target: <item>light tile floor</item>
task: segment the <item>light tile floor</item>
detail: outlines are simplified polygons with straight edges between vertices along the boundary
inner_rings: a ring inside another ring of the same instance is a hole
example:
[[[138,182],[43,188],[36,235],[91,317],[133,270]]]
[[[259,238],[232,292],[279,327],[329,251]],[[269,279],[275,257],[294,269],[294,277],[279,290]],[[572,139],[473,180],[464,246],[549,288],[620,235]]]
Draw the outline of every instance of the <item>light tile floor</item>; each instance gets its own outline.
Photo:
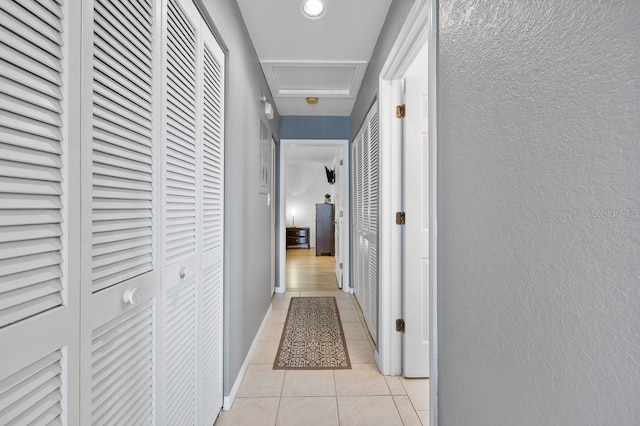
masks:
[[[354,297],[341,291],[302,291],[273,295],[272,309],[255,352],[231,410],[222,412],[214,425],[249,426],[299,425],[310,426],[332,425],[355,426],[429,425],[429,379],[410,379],[381,375],[374,362],[373,351],[374,346],[367,331],[358,305]],[[335,296],[337,301],[352,366],[352,370],[273,370],[272,368],[285,320],[290,298],[296,296]]]

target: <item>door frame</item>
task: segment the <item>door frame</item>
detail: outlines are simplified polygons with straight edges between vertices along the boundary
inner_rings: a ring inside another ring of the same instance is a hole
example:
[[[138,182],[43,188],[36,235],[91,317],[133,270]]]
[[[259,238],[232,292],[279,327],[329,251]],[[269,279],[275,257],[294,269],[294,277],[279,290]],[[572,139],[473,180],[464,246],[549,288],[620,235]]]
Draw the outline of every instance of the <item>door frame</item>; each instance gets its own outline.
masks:
[[[401,250],[403,244],[401,230],[395,223],[395,214],[402,202],[402,147],[396,142],[401,130],[401,124],[395,116],[395,107],[399,102],[398,85],[420,50],[427,43],[429,47],[429,63],[428,67],[430,167],[429,177],[430,227],[429,231],[430,237],[429,317],[430,323],[430,426],[437,426],[437,386],[438,382],[437,359],[438,338],[437,331],[437,114],[437,94],[438,0],[416,0],[409,13],[392,47],[379,76],[380,134],[380,175],[389,177],[380,180],[380,223],[379,334],[379,340],[376,356],[376,361],[381,372],[386,375],[402,375],[402,334],[395,330],[395,318],[402,318],[402,283],[403,270]]]
[[[276,293],[286,293],[286,181],[287,147],[301,146],[310,147],[335,147],[340,148],[345,172],[344,174],[349,179],[342,179],[338,184],[343,195],[345,202],[343,213],[342,246],[339,251],[342,257],[343,269],[343,280],[342,291],[351,292],[350,244],[351,240],[351,202],[350,183],[351,179],[350,172],[350,147],[348,139],[329,139],[325,140],[319,139],[281,139],[278,147],[279,151],[278,188],[279,195],[278,200],[278,210],[277,245],[278,249],[277,262],[277,280]]]
[[[270,167],[270,175],[271,179],[270,186],[270,190],[268,196],[268,200],[270,207],[271,257],[271,285],[270,294],[273,295],[275,293],[277,285],[277,261],[276,263],[278,247],[277,237],[278,233],[278,205],[274,205],[279,198],[279,191],[278,184],[276,180],[277,176],[277,162],[278,144],[274,136],[271,134],[270,141],[271,158]]]

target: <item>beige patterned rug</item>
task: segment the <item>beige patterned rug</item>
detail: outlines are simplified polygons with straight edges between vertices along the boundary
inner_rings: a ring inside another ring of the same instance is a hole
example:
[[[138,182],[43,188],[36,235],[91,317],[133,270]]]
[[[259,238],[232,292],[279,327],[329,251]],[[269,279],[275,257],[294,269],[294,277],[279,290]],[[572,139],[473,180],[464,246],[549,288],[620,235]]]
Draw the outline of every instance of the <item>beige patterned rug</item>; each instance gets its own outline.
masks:
[[[343,332],[335,297],[293,297],[291,300],[282,336],[274,364],[272,369],[350,369],[351,365]]]

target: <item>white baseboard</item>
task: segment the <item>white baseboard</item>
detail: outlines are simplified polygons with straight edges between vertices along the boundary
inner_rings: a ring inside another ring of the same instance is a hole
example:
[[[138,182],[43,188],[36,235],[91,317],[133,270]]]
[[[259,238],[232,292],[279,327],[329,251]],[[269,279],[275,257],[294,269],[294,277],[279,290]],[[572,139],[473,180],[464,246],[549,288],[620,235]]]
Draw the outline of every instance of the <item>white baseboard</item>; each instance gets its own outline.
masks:
[[[258,330],[249,350],[229,395],[223,397],[223,410],[227,411],[231,409],[240,386],[243,380],[251,360],[259,342],[264,328],[272,308],[271,304]]]
[[[286,292],[286,288],[282,287],[275,287],[275,293],[281,294]]]

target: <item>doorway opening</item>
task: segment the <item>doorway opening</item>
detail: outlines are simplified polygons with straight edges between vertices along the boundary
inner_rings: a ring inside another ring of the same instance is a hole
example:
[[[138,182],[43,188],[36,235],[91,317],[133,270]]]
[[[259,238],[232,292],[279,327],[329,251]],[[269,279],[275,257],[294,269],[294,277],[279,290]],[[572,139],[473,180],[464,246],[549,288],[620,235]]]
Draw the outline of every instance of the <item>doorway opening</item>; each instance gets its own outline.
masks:
[[[288,291],[320,291],[337,290],[350,291],[349,278],[349,199],[348,140],[281,140],[280,151],[279,244],[278,279],[277,294]],[[313,275],[304,273],[313,270]]]

